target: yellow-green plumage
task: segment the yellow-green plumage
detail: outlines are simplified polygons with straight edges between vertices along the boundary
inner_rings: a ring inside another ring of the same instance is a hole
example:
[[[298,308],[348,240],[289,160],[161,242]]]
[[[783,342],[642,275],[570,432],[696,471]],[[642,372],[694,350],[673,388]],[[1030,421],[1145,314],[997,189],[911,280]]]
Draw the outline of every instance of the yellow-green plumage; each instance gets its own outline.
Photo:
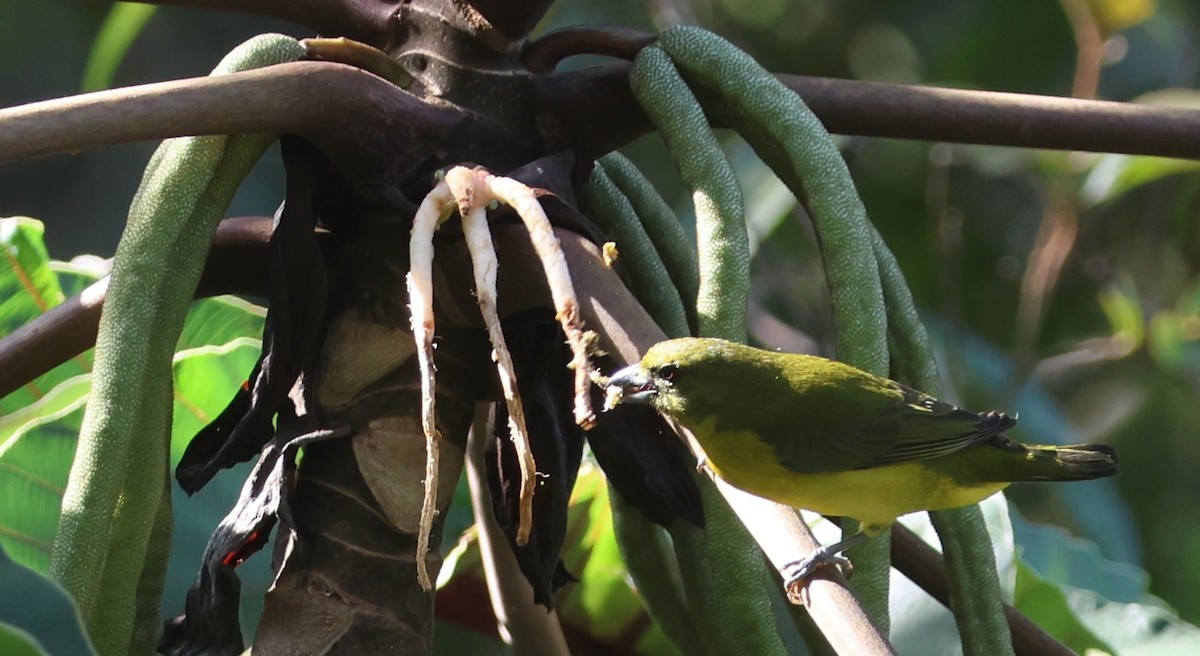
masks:
[[[647,351],[640,364],[615,374],[609,385],[620,387],[626,400],[648,402],[692,431],[707,454],[707,466],[731,484],[764,498],[830,515],[849,516],[862,521],[864,532],[872,535],[908,512],[956,507],[976,503],[1016,481],[1087,480],[1117,473],[1113,449],[1098,444],[1063,447],[1020,445],[1002,435],[1016,420],[1001,413],[975,414],[839,362],[812,356],[773,352],[715,339],[685,338],[659,343]]]

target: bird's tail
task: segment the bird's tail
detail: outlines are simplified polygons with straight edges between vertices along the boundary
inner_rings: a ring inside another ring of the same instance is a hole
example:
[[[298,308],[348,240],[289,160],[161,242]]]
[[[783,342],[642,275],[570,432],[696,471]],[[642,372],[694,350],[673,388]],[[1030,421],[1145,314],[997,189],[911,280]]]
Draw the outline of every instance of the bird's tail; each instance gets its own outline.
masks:
[[[1113,476],[1118,473],[1116,452],[1111,446],[1098,444],[1083,444],[1066,446],[1022,445],[1026,451],[1026,463],[1019,468],[1020,476],[1016,481],[1059,481],[1088,480]]]

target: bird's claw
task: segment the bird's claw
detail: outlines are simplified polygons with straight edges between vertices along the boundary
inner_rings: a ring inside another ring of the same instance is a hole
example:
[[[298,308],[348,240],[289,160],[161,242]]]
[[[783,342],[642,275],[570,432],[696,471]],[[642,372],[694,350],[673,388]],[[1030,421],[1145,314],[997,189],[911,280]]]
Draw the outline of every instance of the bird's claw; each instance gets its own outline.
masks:
[[[708,459],[706,455],[702,455],[697,459],[696,466],[696,472],[702,474],[709,472],[707,465]]]
[[[853,564],[849,559],[831,551],[824,547],[820,547],[802,559],[783,566],[780,571],[784,578],[784,590],[788,599],[792,604],[801,605],[807,605],[807,581],[820,567],[833,566],[840,568],[844,576],[848,578],[853,574]]]

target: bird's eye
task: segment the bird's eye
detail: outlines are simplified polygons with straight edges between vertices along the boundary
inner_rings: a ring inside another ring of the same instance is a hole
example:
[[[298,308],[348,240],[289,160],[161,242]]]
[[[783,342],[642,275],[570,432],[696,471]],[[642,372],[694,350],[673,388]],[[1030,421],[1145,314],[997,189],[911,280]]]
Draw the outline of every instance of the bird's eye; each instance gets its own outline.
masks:
[[[665,365],[659,368],[658,372],[658,376],[662,379],[669,382],[673,381],[677,374],[678,369],[677,365],[670,364],[672,365]]]

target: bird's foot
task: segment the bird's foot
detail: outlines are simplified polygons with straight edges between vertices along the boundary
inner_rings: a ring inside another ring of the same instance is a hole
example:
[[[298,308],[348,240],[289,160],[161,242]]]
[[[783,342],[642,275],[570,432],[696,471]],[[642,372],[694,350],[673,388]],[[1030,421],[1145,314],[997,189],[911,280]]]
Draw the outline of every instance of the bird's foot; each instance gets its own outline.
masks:
[[[848,558],[841,556],[838,552],[826,547],[819,547],[805,557],[781,567],[780,571],[784,578],[784,590],[790,602],[797,605],[807,605],[806,593],[808,580],[819,568],[827,566],[839,567],[847,578],[853,574],[853,564]]]
[[[696,466],[696,472],[702,474],[708,473],[711,474],[708,468],[707,464],[708,460],[706,455],[703,455],[697,459]]]

